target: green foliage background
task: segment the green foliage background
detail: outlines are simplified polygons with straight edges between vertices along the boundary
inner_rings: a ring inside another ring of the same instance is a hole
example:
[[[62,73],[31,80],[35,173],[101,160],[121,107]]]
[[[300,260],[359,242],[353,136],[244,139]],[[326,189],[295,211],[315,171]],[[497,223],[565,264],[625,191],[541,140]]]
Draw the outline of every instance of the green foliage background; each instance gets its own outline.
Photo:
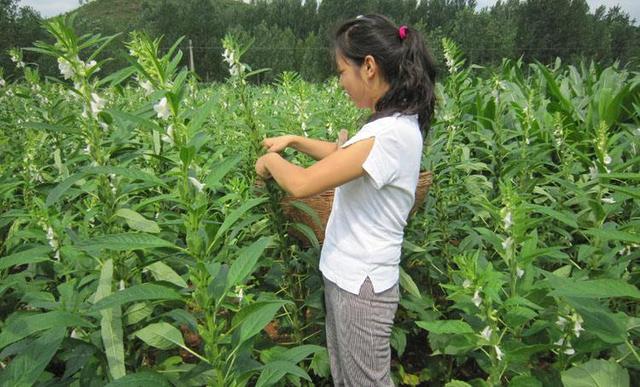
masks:
[[[499,1],[494,6],[477,11],[474,0],[371,0],[345,1],[255,0],[248,4],[241,1],[227,0],[94,0],[78,8],[77,26],[80,33],[100,33],[107,35],[145,29],[153,37],[164,36],[166,42],[173,42],[183,35],[186,39],[180,47],[186,52],[189,38],[193,41],[196,73],[205,81],[222,81],[227,71],[219,60],[222,51],[221,40],[227,31],[256,41],[246,56],[247,61],[258,67],[274,70],[253,79],[258,82],[272,82],[283,70],[295,71],[308,81],[324,81],[334,73],[329,53],[331,30],[341,20],[372,11],[387,15],[397,22],[415,27],[425,35],[440,65],[441,74],[446,73],[440,38],[447,37],[456,41],[472,63],[487,66],[499,65],[503,58],[523,58],[526,62],[539,61],[549,65],[559,56],[565,63],[576,64],[582,59],[608,65],[616,61],[637,65],[640,54],[640,28],[620,7],[589,9],[586,0],[515,0]],[[18,8],[16,0],[3,0],[0,4],[0,65],[13,75],[13,68],[4,54],[9,47],[25,47],[35,40],[47,38],[38,27],[39,15],[29,8]],[[106,50],[114,60],[105,67],[110,72],[128,65],[121,45],[113,45]],[[38,61],[42,74],[56,74],[55,63],[29,55],[28,60]],[[186,56],[181,63],[188,64]]]

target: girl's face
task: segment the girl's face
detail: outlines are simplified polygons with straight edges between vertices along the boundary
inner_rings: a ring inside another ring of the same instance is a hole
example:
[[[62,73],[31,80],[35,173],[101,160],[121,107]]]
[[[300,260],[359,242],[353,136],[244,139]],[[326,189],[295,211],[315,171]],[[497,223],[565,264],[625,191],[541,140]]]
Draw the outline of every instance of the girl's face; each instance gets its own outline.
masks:
[[[372,108],[372,103],[368,95],[368,87],[363,69],[364,65],[358,66],[348,60],[338,52],[336,52],[336,63],[339,75],[340,84],[347,93],[351,99],[358,108]]]
[[[374,112],[377,100],[386,93],[389,88],[388,82],[384,81],[379,72],[379,69],[373,57],[369,55],[366,56],[361,66],[359,66],[350,61],[346,58],[338,51],[336,51],[336,63],[339,74],[340,83],[351,99],[358,108],[367,108]]]

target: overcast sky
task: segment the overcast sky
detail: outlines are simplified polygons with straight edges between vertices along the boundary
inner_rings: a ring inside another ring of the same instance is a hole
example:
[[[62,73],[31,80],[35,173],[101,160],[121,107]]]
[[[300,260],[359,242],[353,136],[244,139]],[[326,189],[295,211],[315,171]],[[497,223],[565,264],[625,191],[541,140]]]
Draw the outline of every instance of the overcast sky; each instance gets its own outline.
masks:
[[[20,5],[27,5],[32,7],[41,13],[45,17],[53,16],[73,9],[79,6],[79,0],[20,0]],[[640,20],[640,0],[587,0],[592,12],[600,5],[604,5],[608,7],[612,7],[616,5],[620,5],[622,9],[629,13],[636,21],[636,26]],[[478,0],[479,7],[489,6],[495,3],[495,0]]]

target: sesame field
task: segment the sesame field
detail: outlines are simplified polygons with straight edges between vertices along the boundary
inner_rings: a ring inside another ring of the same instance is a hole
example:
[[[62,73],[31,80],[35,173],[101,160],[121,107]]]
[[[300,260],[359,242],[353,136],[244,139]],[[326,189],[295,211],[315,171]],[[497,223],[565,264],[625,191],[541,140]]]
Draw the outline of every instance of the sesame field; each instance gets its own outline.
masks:
[[[53,41],[24,48],[58,61],[58,77],[43,77],[18,48],[10,53],[23,76],[5,80],[0,69],[0,386],[331,386],[328,356],[325,346],[322,278],[318,268],[320,246],[309,224],[292,222],[282,211],[283,193],[275,183],[259,184],[253,168],[265,136],[293,134],[334,141],[343,127],[353,136],[367,116],[354,108],[334,78],[324,83],[308,83],[295,73],[282,73],[273,84],[254,85],[251,77],[264,71],[242,61],[248,47],[229,34],[222,42],[230,75],[225,83],[201,84],[186,67],[177,43],[169,50],[160,50],[161,42],[139,32],[128,36],[130,66],[110,75],[101,69],[107,60],[100,52],[112,42],[110,37],[76,35],[68,19],[54,18],[45,25]],[[425,202],[411,218],[405,232],[401,276],[401,300],[392,334],[392,373],[397,386],[638,386],[640,376],[640,73],[629,68],[585,63],[579,66],[530,64],[507,58],[496,68],[473,67],[450,39],[441,41],[448,73],[440,76],[436,117],[425,143],[422,164],[434,177]],[[313,160],[288,149],[284,156],[300,165],[309,166]],[[312,208],[298,203],[297,208],[315,219]]]

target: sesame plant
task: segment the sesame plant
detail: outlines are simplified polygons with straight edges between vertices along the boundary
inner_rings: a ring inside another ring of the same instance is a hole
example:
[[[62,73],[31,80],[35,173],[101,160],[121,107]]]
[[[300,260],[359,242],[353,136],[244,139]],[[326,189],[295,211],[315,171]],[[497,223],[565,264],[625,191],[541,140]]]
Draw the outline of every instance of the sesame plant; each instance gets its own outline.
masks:
[[[452,41],[443,41],[449,76],[439,93],[441,106],[425,158],[437,179],[432,190],[433,205],[425,209],[426,219],[412,222],[407,264],[420,272],[416,282],[429,284],[421,299],[409,297],[401,302],[418,327],[427,331],[434,364],[425,372],[410,374],[402,370],[407,382],[459,379],[457,386],[473,380],[473,385],[580,385],[582,376],[591,375],[603,385],[627,385],[639,367],[637,318],[638,304],[638,258],[637,185],[639,165],[637,125],[638,74],[615,68],[598,69],[593,65],[580,68],[531,64],[527,70],[521,61],[508,61],[481,79],[472,74],[480,68],[465,66],[463,56]],[[416,329],[404,323],[400,335]],[[410,239],[425,235],[417,244]]]
[[[328,356],[325,346],[322,278],[317,268],[320,247],[308,225],[288,221],[279,207],[284,194],[275,184],[257,182],[253,167],[265,136],[293,134],[334,141],[342,128],[354,134],[367,115],[350,104],[335,78],[312,85],[293,72],[280,74],[274,84],[255,86],[252,76],[266,70],[252,70],[242,57],[252,47],[227,34],[222,44],[230,75],[225,83],[206,85],[184,67],[180,39],[163,51],[163,39],[132,32],[124,46],[130,66],[105,75],[103,52],[116,36],[75,35],[72,18],[58,17],[44,24],[52,40],[8,51],[21,76],[10,79],[0,77],[0,385],[212,385],[216,386],[331,385]],[[629,68],[555,64],[551,66],[508,59],[493,69],[468,64],[454,42],[444,39],[442,45],[448,72],[437,85],[438,110],[424,147],[423,168],[435,174],[425,205],[411,218],[405,233],[401,275],[401,300],[391,337],[393,377],[397,385],[502,386],[629,386],[640,377],[639,269],[640,75]],[[53,57],[58,63],[59,77],[43,77],[34,63],[24,63],[22,49]],[[300,165],[309,166],[313,160],[288,148],[283,156]],[[311,244],[300,243],[294,235],[305,235]],[[296,205],[313,216],[311,208]]]

